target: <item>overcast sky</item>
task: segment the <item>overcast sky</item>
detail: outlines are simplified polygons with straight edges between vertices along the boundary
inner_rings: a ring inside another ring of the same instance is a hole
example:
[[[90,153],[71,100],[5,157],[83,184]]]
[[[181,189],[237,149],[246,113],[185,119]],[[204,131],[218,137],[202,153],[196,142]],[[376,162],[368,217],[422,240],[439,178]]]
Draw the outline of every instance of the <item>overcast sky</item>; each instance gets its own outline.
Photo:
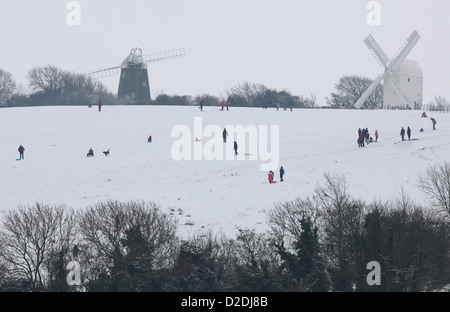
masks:
[[[407,58],[419,61],[424,73],[424,102],[428,101],[438,94],[450,99],[450,1],[446,0],[379,0],[381,25],[369,25],[367,21],[369,1],[361,0],[162,0],[79,0],[81,25],[70,26],[67,22],[68,11],[66,0],[20,0],[10,1],[0,0],[0,67],[12,73],[16,81],[26,86],[26,76],[29,69],[39,65],[52,65],[81,73],[100,68],[118,66],[134,47],[142,48],[144,55],[184,47],[187,57],[149,64],[149,75],[152,98],[162,93],[193,96],[204,93],[220,96],[229,88],[245,81],[259,83],[278,90],[287,90],[296,95],[316,94],[319,104],[324,104],[338,79],[344,75],[361,75],[374,79],[382,70],[362,41],[371,33],[389,57],[393,56],[413,30],[417,30],[422,38]],[[117,93],[119,75],[101,80],[113,93]]]

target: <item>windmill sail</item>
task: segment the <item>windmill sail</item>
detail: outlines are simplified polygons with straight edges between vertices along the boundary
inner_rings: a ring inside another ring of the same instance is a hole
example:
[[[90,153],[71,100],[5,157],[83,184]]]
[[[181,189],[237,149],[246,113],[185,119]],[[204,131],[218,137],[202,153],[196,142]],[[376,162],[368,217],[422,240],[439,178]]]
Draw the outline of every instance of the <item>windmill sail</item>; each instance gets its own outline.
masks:
[[[413,31],[391,60],[390,60],[372,36],[370,34],[364,41],[369,50],[373,55],[380,66],[384,67],[384,72],[378,76],[375,80],[362,95],[355,104],[355,108],[360,109],[365,102],[380,83],[383,81],[384,85],[384,102],[390,102],[382,104],[395,107],[399,105],[406,107],[416,106],[420,104],[413,100],[409,100],[406,90],[410,91],[409,93],[410,97],[414,97],[420,101],[422,92],[421,88],[422,84],[421,77],[415,77],[420,80],[415,83],[417,84],[410,83],[411,78],[408,78],[408,84],[400,80],[399,78],[402,74],[401,67],[409,53],[410,53],[420,38],[420,37],[417,31]]]
[[[391,64],[390,62],[389,67],[391,70],[396,69],[403,63],[408,55],[412,50],[420,38],[420,36],[417,31],[414,31],[408,38],[398,51],[394,56],[392,59]]]
[[[372,83],[366,90],[358,100],[355,104],[355,108],[360,109],[362,106],[374,91],[380,84],[381,82],[384,78],[384,74],[380,74]]]

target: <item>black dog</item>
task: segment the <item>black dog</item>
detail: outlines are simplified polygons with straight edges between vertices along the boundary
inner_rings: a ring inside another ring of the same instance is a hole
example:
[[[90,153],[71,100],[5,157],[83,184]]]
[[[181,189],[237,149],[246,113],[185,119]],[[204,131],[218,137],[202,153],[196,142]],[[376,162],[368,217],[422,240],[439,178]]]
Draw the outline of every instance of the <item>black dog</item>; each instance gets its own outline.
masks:
[[[109,153],[109,148],[108,151],[104,151],[102,152],[106,155],[104,156],[108,156],[110,152]]]

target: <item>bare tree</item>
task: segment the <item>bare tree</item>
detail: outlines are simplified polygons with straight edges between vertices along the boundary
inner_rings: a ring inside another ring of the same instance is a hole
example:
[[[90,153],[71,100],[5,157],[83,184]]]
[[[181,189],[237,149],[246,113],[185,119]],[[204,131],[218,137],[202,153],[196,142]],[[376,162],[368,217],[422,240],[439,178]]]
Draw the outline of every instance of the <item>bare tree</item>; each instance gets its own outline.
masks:
[[[10,100],[16,88],[16,85],[13,79],[12,74],[2,69],[0,69],[0,107],[2,106],[6,106],[8,101]]]
[[[448,112],[450,104],[445,97],[441,96],[436,96],[427,104],[427,108],[432,111],[435,111]]]
[[[33,91],[38,92],[48,92],[61,91],[64,85],[64,71],[56,66],[50,65],[45,66],[36,66],[29,70],[27,78],[29,82],[29,86]]]
[[[364,204],[354,199],[348,194],[346,180],[344,176],[332,175],[328,173],[324,175],[325,179],[325,184],[317,187],[315,192],[317,199],[321,205],[323,225],[324,251],[327,255],[333,278],[335,290],[350,291],[353,283],[356,281],[355,273],[359,264],[357,240],[361,235],[364,221]]]
[[[176,263],[171,272],[173,277],[170,291],[228,291],[232,290],[233,284],[233,262],[235,255],[235,249],[233,243],[223,233],[214,234],[210,229],[208,231],[196,234],[181,242],[176,259]]]
[[[354,105],[359,99],[368,87],[372,84],[373,80],[364,77],[356,76],[345,76],[340,78],[337,84],[335,85],[336,93],[331,93],[331,98],[327,98],[327,102],[331,107],[340,108],[355,108]],[[364,103],[363,107],[369,109],[375,109],[381,106],[383,99],[383,89],[381,83]]]
[[[12,275],[17,279],[22,279],[27,281],[29,290],[34,291],[44,290],[49,284],[54,277],[55,271],[54,262],[55,258],[61,255],[67,255],[75,239],[76,225],[76,215],[74,211],[66,209],[64,206],[55,206],[43,205],[38,203],[34,206],[19,207],[19,209],[11,211],[5,216],[0,233],[0,245],[1,251],[0,256]]]
[[[418,187],[426,194],[430,203],[434,206],[446,212],[450,215],[450,163],[445,162],[440,165],[432,165],[428,167],[425,174],[419,175],[418,183]]]
[[[245,82],[232,87],[225,91],[226,96],[230,98],[237,97],[244,99],[247,105],[251,107],[256,106],[257,100],[265,95],[268,88],[263,85],[258,83]]]
[[[216,96],[208,94],[202,94],[196,96],[193,101],[193,106],[194,104],[199,105],[203,100],[203,105],[206,106],[219,106],[220,102],[220,99]]]
[[[274,209],[267,211],[266,213],[268,217],[268,224],[271,230],[270,234],[279,241],[283,241],[287,249],[291,249],[294,242],[299,241],[302,233],[301,223],[299,221],[303,218],[309,218],[316,228],[321,228],[321,214],[318,203],[314,198],[307,198],[305,199],[298,199],[277,204]]]
[[[91,257],[96,257],[96,262],[88,259],[86,276],[88,280],[96,277],[100,272],[110,274],[119,261],[126,258],[130,253],[130,240],[139,239],[140,244],[145,245],[146,265],[153,269],[170,267],[174,262],[178,240],[176,234],[177,221],[172,217],[161,212],[159,207],[155,203],[106,201],[98,203],[87,209],[82,218],[80,225],[83,241],[82,246]]]

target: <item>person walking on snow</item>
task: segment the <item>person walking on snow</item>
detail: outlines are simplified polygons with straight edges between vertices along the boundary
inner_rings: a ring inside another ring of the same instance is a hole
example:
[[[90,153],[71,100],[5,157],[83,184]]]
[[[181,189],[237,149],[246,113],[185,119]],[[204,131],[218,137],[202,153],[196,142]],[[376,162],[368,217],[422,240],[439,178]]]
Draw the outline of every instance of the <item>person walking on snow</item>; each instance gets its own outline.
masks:
[[[227,100],[226,105],[227,111],[229,111],[229,103]]]
[[[21,144],[18,149],[20,155],[20,159],[24,159],[24,151],[25,149]]]
[[[405,134],[405,130],[402,126],[402,128],[400,132],[400,136],[401,134],[402,141],[405,141],[405,137],[404,139]]]
[[[221,103],[221,109],[223,112],[225,104],[223,100]]]
[[[408,139],[410,142],[411,138],[411,130],[409,126],[408,125],[407,132]]]
[[[280,173],[280,181],[283,182],[283,175],[285,174],[285,170],[284,170],[283,166],[281,166],[279,171]]]
[[[375,142],[377,142],[378,138],[379,134],[378,136],[378,132],[376,129],[375,134]]]
[[[100,112],[101,110],[102,104],[101,97],[98,102],[98,108]]]
[[[224,128],[223,133],[223,142],[226,143],[226,139],[228,135],[226,128]]]
[[[273,171],[270,170],[268,176],[268,180],[271,185],[273,182],[274,175]]]
[[[199,107],[202,112],[203,110],[203,106],[204,100],[201,100],[200,105]]]
[[[237,148],[238,150],[238,145],[236,141],[234,141],[234,145],[235,155],[238,155]]]
[[[148,143],[151,143],[152,141],[152,136],[150,135],[148,139]]]
[[[436,124],[436,120],[433,118],[431,118],[433,129],[434,130],[436,130],[435,126]]]

